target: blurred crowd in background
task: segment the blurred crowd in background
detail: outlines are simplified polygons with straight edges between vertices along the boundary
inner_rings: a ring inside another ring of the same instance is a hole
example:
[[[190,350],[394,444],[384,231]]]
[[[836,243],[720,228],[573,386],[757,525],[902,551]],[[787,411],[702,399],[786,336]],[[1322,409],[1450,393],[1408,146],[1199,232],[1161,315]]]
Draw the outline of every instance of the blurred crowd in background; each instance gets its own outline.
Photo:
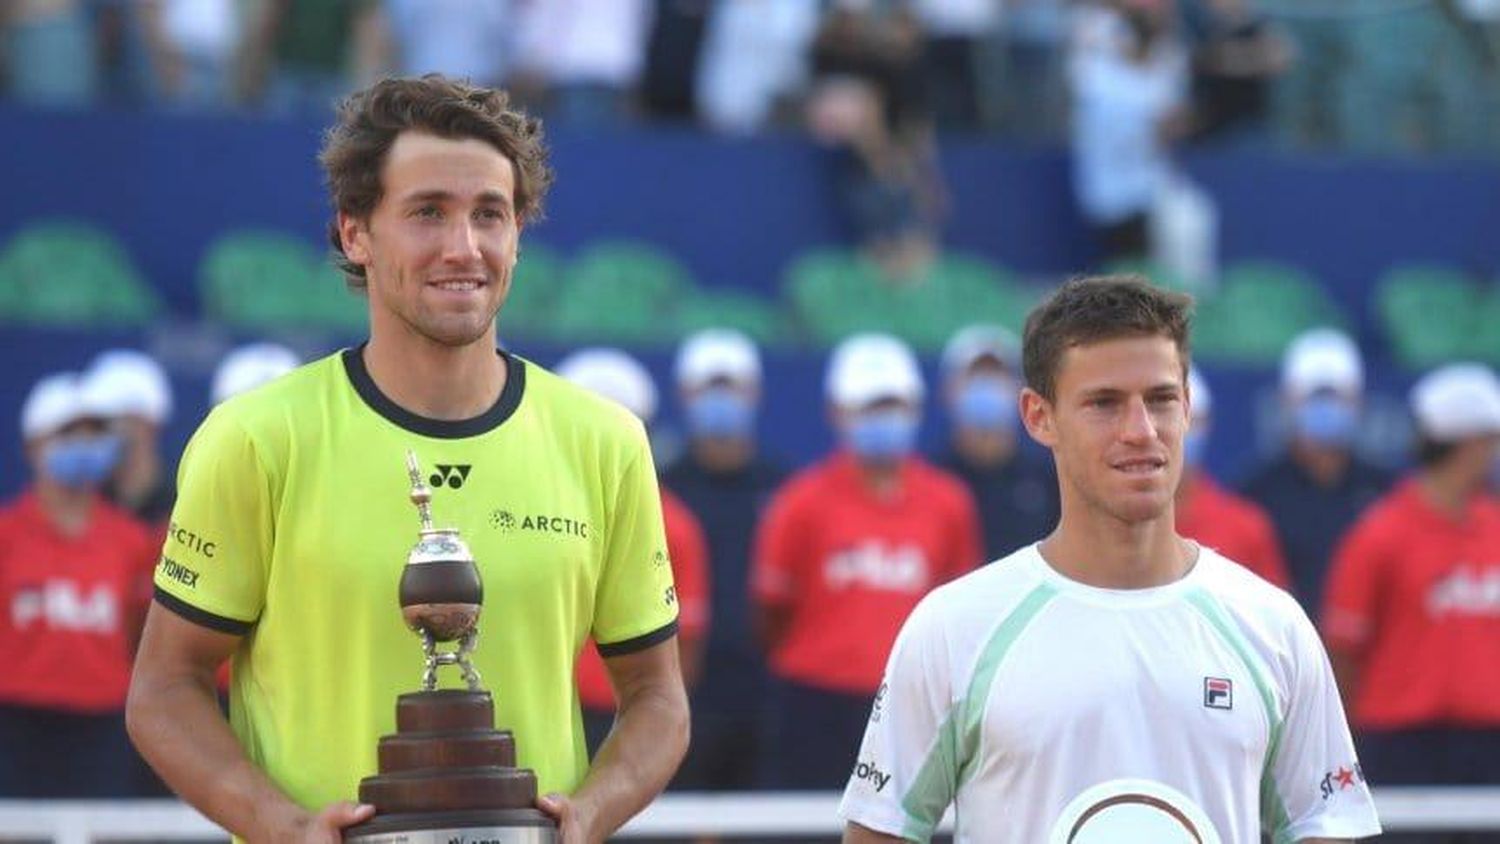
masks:
[[[909,145],[930,127],[1041,139],[1094,131],[1107,114],[1148,111],[1162,139],[1236,143],[1277,141],[1358,151],[1496,150],[1500,135],[1493,110],[1500,96],[1500,4],[1493,0],[1355,0],[1346,3],[1261,0],[13,0],[4,5],[3,90],[14,101],[70,106],[293,112],[314,109],[381,74],[438,72],[505,87],[556,122],[591,127],[641,121],[688,122],[731,134],[794,127]]]
[[[1027,439],[1016,401],[1022,382],[1019,340],[1003,327],[975,323],[952,336],[941,354],[937,382],[928,384],[911,348],[891,334],[859,333],[839,343],[827,358],[823,410],[836,445],[808,466],[787,466],[759,446],[767,424],[819,424],[819,408],[777,409],[778,423],[764,418],[762,352],[746,334],[716,327],[690,335],[676,351],[672,383],[657,385],[641,362],[617,347],[575,349],[554,365],[557,372],[628,407],[652,430],[661,406],[676,403],[684,421],[685,447],[661,469],[670,554],[681,592],[683,653],[694,702],[694,745],[675,786],[684,789],[834,789],[845,780],[893,639],[908,611],[934,586],[1045,537],[1059,518],[1058,487],[1051,459]],[[1202,461],[1214,427],[1214,388],[1197,367],[1189,375],[1192,427],[1182,448],[1184,474],[1176,505],[1178,529],[1293,593],[1324,630],[1358,737],[1366,776],[1375,784],[1492,783],[1500,778],[1500,470],[1500,379],[1483,363],[1449,363],[1422,375],[1410,391],[1411,452],[1399,474],[1365,461],[1356,450],[1366,401],[1365,364],[1351,337],[1326,326],[1302,333],[1285,349],[1278,372],[1281,409],[1289,436],[1283,449],[1240,479],[1215,479]],[[116,349],[100,353],[84,372],[48,375],[32,388],[19,412],[30,477],[25,493],[0,511],[0,591],[10,607],[0,627],[0,796],[89,796],[160,793],[125,741],[121,716],[133,648],[162,542],[171,530],[172,457],[161,451],[160,430],[171,414],[205,412],[178,406],[163,368],[143,351]],[[221,402],[294,369],[299,356],[277,344],[258,343],[232,350],[213,377],[212,401]],[[579,688],[592,741],[607,732],[614,701],[597,660],[584,653]],[[923,455],[915,436],[923,415],[940,406],[949,422],[941,450]]]

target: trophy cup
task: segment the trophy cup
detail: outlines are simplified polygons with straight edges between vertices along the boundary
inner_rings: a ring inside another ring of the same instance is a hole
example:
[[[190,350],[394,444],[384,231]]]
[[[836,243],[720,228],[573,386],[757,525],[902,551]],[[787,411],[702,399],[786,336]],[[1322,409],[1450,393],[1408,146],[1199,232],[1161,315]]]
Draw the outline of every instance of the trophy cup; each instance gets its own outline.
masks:
[[[361,844],[555,844],[559,839],[555,822],[534,807],[538,785],[533,771],[517,768],[514,735],[494,728],[493,700],[470,661],[478,633],[477,624],[483,597],[482,581],[472,555],[454,528],[433,528],[430,490],[423,482],[415,454],[407,452],[407,466],[412,484],[411,498],[421,518],[420,536],[403,569],[398,593],[404,620],[421,638],[425,661],[421,691],[401,694],[396,701],[397,733],[381,737],[378,748],[379,773],[361,780],[359,801],[377,807],[372,820],[344,829],[343,841]],[[458,666],[468,689],[436,689],[439,666]],[[457,642],[455,650],[439,651],[439,643]]]

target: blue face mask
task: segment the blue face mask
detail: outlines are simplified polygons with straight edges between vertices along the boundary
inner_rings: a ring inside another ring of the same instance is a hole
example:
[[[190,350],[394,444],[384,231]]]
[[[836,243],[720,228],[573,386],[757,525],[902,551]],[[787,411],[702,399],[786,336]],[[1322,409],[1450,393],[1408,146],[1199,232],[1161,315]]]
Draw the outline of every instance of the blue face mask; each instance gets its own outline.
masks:
[[[1190,467],[1200,467],[1206,455],[1208,440],[1206,431],[1190,431],[1184,436],[1183,445],[1183,456],[1186,465]]]
[[[754,422],[754,408],[750,400],[741,393],[733,390],[717,388],[703,391],[693,398],[686,406],[686,421],[691,434],[697,437],[719,439],[740,439],[750,437]]]
[[[914,449],[918,425],[915,415],[901,409],[889,409],[860,414],[849,424],[846,434],[846,444],[860,459],[872,462],[893,462],[905,456]]]
[[[1315,395],[1300,404],[1295,411],[1294,424],[1296,431],[1300,436],[1317,445],[1338,447],[1351,445],[1357,432],[1358,420],[1356,410],[1350,403],[1332,395]]]
[[[118,461],[123,443],[118,436],[110,435],[63,440],[53,443],[42,453],[46,473],[61,485],[72,488],[80,488],[100,484],[108,477]]]
[[[987,377],[975,377],[967,381],[960,389],[953,409],[955,421],[961,427],[984,431],[1013,431],[1019,418],[1015,393],[1009,381],[1003,378]]]

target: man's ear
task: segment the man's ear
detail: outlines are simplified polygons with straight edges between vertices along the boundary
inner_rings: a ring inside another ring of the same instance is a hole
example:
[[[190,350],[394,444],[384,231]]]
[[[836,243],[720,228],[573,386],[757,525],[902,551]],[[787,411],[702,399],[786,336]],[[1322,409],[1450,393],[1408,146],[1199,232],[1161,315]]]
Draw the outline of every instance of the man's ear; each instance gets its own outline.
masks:
[[[1018,397],[1020,417],[1029,435],[1040,444],[1049,448],[1054,447],[1057,441],[1054,407],[1046,398],[1030,387],[1024,387]]]
[[[359,266],[367,266],[370,262],[367,224],[351,215],[341,211],[338,215],[337,219],[341,245],[346,258],[352,263]]]

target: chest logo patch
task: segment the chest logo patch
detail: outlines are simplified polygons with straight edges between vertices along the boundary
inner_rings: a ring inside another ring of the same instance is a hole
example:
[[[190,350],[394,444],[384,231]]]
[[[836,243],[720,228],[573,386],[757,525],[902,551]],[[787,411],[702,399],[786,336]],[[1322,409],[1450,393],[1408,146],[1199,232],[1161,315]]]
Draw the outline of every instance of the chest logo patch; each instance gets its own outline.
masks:
[[[1204,677],[1204,706],[1208,708],[1231,710],[1233,706],[1233,690],[1232,681],[1226,678]]]
[[[472,464],[436,464],[434,473],[429,477],[428,484],[435,488],[448,487],[455,490],[461,488],[467,480],[472,468]]]

